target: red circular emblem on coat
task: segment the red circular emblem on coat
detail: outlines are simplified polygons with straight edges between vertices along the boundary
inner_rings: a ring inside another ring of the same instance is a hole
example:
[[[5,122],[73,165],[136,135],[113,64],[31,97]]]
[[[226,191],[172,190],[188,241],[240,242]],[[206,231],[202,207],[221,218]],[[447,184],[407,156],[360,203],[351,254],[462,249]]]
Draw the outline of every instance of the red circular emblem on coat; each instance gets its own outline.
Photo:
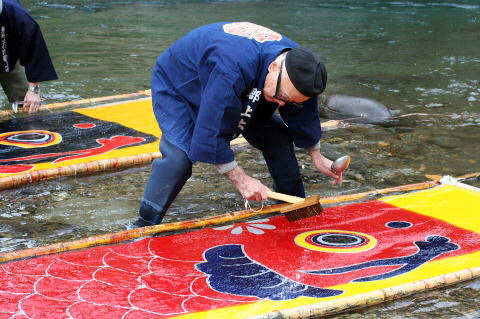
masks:
[[[223,30],[227,33],[234,35],[246,37],[247,38],[256,40],[258,42],[262,43],[266,41],[278,41],[282,39],[282,35],[272,30],[262,26],[248,22],[237,22],[223,25]]]

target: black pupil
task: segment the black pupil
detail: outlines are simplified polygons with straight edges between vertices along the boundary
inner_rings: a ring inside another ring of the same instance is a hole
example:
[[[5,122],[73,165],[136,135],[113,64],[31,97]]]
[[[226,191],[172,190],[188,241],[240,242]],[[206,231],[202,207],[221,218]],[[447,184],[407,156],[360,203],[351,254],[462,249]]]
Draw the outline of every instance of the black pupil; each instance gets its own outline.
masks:
[[[48,141],[51,137],[49,135],[41,133],[23,133],[21,134],[13,135],[8,138],[7,140],[21,142],[23,141],[28,142],[44,142]]]
[[[311,240],[316,244],[329,247],[353,247],[364,244],[366,241],[366,239],[356,235],[352,234],[330,233],[325,233],[327,234],[322,234],[314,236]]]
[[[358,241],[359,240],[353,237],[340,235],[327,235],[322,238],[323,241],[325,242],[341,244],[345,244],[354,243]]]
[[[35,140],[40,138],[44,138],[44,136],[36,133],[32,133],[30,134],[24,134],[16,137],[17,140]]]

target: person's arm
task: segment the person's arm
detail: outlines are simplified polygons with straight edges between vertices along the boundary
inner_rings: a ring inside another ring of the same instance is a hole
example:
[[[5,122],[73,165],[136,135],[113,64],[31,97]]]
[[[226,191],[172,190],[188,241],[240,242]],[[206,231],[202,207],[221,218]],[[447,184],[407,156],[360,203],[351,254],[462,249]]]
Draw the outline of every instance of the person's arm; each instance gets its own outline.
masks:
[[[333,178],[332,185],[341,185],[343,181],[343,173],[337,174],[333,173],[331,169],[332,161],[321,154],[320,148],[316,146],[320,144],[308,149],[312,162],[318,170],[324,174]]]
[[[302,148],[306,148],[310,155],[312,162],[319,171],[324,174],[333,178],[332,185],[342,184],[342,174],[337,175],[331,171],[332,161],[321,154],[320,149],[321,127],[317,104],[317,98],[311,98],[305,102],[302,108],[287,105],[279,108],[280,113],[282,117],[287,125],[296,146]]]
[[[267,192],[269,189],[258,180],[246,174],[241,167],[237,166],[224,174],[236,187],[245,200],[262,201],[268,198]]]
[[[39,25],[37,23],[26,11],[19,9],[15,11],[16,15],[15,25],[13,26],[17,40],[18,45],[19,59],[20,64],[25,67],[25,73],[28,81],[32,83],[43,82],[57,79],[58,77],[54,67],[45,41]]]
[[[210,71],[209,78],[202,93],[202,98],[192,137],[192,140],[188,155],[193,162],[197,161],[209,163],[215,165],[220,173],[227,177],[235,186],[243,197],[248,200],[261,201],[267,198],[266,191],[269,189],[258,180],[247,175],[238,165],[234,159],[234,153],[230,146],[230,138],[237,131],[242,105],[240,98],[241,94],[247,90],[242,78],[232,71],[227,74],[217,67]]]
[[[39,89],[40,82],[54,80],[58,78],[49,54],[47,46],[42,34],[39,26],[33,18],[24,10],[19,7],[15,11],[15,25],[13,26],[18,43],[19,59],[20,64],[25,67],[25,73],[29,84],[29,88],[24,97],[24,108],[29,108],[29,113],[33,113],[39,110],[41,97]]]

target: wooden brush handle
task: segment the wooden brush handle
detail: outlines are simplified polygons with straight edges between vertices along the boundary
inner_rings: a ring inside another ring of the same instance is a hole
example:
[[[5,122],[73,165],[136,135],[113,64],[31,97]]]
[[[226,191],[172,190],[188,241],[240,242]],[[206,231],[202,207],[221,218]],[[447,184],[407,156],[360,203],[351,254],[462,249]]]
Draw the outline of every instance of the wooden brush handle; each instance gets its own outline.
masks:
[[[275,192],[269,191],[268,190],[267,194],[269,198],[279,200],[290,203],[298,203],[303,201],[306,199],[299,197],[293,196]]]

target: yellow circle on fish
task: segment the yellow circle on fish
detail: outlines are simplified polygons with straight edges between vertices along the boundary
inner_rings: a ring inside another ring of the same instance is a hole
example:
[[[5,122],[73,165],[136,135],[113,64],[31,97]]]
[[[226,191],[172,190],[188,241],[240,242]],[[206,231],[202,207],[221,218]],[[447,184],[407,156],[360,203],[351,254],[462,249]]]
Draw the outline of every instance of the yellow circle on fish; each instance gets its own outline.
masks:
[[[373,236],[358,232],[339,230],[317,230],[313,231],[305,232],[296,236],[294,240],[297,245],[312,250],[333,253],[355,253],[369,250],[376,246],[377,241]]]
[[[62,136],[58,133],[45,130],[31,130],[27,131],[14,131],[0,134],[0,144],[11,146],[14,146],[22,148],[33,148],[46,147],[58,144],[62,141]]]

